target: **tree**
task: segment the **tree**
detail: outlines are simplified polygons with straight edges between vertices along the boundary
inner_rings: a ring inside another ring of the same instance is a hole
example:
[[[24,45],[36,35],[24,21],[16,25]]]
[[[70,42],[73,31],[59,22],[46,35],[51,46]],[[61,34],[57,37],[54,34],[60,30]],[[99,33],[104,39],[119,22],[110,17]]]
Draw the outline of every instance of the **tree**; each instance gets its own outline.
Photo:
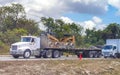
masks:
[[[21,28],[25,29],[28,33],[28,34],[35,35],[39,35],[41,31],[39,28],[39,26],[38,22],[33,21],[35,20],[28,19],[24,19],[22,18],[18,20],[18,23],[16,28]]]
[[[20,36],[25,35],[31,34],[32,35],[37,35],[39,34],[41,30],[39,29],[38,22],[35,21],[30,19],[27,19],[26,16],[23,6],[20,4],[12,4],[9,6],[4,6],[0,7],[0,38],[1,42],[5,43],[6,44],[10,44],[19,40],[17,39],[20,39]]]
[[[8,30],[4,33],[1,32],[0,35],[0,40],[4,43],[8,45],[10,45],[10,44],[15,42],[20,41],[21,34],[22,35],[26,35],[27,33],[27,31],[21,28],[22,29],[14,29],[11,31],[12,30]]]
[[[59,37],[59,39],[63,37],[65,33],[66,34],[75,35],[77,43],[76,41],[77,46],[78,45],[80,45],[80,40],[79,40],[81,37],[82,29],[83,29],[80,25],[73,23],[66,23],[60,19],[47,18],[43,17],[42,16],[41,20],[43,24],[47,27],[47,32],[54,34],[58,39]]]
[[[47,28],[47,32],[50,32],[48,33],[55,32],[52,30],[54,30],[56,26],[53,18],[47,18],[43,17],[42,16],[41,21]]]
[[[114,39],[119,38],[120,38],[120,24],[114,23],[109,24],[108,26],[104,31],[103,37],[106,37],[105,39],[110,38]],[[105,36],[105,35],[106,35],[107,36]]]
[[[86,29],[86,32],[85,30],[86,35],[84,39],[85,39],[85,43],[91,45],[103,45],[104,43],[104,41],[102,37],[103,33],[103,31],[101,30],[96,30],[94,27],[92,30],[88,29]]]
[[[18,23],[18,19],[21,18],[25,17],[25,12],[23,6],[19,4],[13,4],[10,6],[6,6],[0,7],[0,30],[3,32],[7,31],[7,29],[13,30],[12,29],[16,28],[16,27]]]

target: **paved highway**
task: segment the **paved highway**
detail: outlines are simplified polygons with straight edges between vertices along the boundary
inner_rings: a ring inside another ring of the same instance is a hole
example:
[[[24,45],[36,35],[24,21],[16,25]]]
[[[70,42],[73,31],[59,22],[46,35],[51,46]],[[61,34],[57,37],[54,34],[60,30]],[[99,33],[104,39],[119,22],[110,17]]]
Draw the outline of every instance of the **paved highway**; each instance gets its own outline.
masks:
[[[59,58],[40,58],[30,57],[29,59],[25,59],[22,57],[18,57],[20,58],[16,59],[11,56],[0,56],[0,61],[18,61],[31,60],[78,60],[80,59],[75,56],[73,56],[67,57],[63,56]]]
[[[79,60],[81,59],[76,57],[78,56],[68,56],[70,57],[63,56],[59,58],[38,58],[32,57],[29,59],[25,59],[22,57],[21,57],[17,59],[16,59],[9,55],[6,56],[5,54],[4,56],[0,56],[0,61],[20,61],[33,60],[31,61],[36,60]],[[94,60],[104,59],[102,58],[82,58],[82,60],[93,60],[96,59]]]

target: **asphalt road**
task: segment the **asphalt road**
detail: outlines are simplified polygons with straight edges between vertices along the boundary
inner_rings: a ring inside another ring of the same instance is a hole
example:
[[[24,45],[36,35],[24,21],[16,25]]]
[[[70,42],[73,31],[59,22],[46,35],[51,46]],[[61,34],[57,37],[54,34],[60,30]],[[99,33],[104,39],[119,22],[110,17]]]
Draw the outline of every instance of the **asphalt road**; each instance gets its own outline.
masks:
[[[79,60],[79,58],[75,57],[67,57],[63,56],[59,58],[39,58],[31,57],[28,59],[26,59],[22,57],[16,58],[18,59],[11,57],[13,56],[2,56],[1,58],[0,56],[0,61],[19,61],[32,60]]]
[[[16,59],[9,55],[8,56],[4,55],[5,56],[0,56],[0,61],[24,61],[29,60],[27,61],[33,60],[31,61],[36,60],[79,60],[81,59],[76,56],[68,56],[70,57],[63,56],[59,58],[40,58],[30,57],[29,59],[25,59],[22,57],[18,57],[20,58]],[[82,60],[97,60],[102,59],[104,58],[82,58]]]

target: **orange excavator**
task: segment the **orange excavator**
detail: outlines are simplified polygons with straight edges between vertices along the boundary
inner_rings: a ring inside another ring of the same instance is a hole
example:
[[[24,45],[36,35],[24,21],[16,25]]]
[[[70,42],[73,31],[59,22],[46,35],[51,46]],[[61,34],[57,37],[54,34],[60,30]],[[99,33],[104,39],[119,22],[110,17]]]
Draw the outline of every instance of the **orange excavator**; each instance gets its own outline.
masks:
[[[47,36],[50,42],[49,41],[49,46],[55,48],[62,48],[60,47],[65,48],[74,48],[75,44],[75,36],[68,35],[64,35],[64,37],[60,39],[58,39],[55,37],[49,34],[47,34]]]
[[[75,44],[75,36],[73,35],[64,35],[64,37],[60,39],[60,42],[65,44],[64,45],[68,48],[74,48]]]

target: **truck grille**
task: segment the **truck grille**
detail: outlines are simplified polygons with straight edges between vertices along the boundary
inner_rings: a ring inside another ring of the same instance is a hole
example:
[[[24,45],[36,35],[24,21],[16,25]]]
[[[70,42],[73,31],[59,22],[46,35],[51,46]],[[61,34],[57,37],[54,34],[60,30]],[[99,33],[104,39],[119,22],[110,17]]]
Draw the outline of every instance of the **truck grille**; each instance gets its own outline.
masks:
[[[12,50],[17,50],[17,46],[12,46]]]
[[[105,55],[109,56],[110,54],[110,52],[104,52],[104,56]]]

